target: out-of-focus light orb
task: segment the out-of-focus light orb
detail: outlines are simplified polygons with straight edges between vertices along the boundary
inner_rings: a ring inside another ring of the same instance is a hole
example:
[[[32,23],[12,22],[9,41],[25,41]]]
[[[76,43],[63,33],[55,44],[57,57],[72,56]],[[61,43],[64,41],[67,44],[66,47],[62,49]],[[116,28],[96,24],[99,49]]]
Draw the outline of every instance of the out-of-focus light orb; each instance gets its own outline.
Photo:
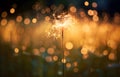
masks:
[[[64,51],[64,56],[67,56],[71,53],[69,51]]]
[[[84,11],[81,11],[80,14],[81,17],[85,17],[86,15]]]
[[[7,19],[2,19],[1,22],[1,26],[3,26],[7,25],[8,22]]]
[[[97,6],[98,6],[96,2],[93,2],[92,5],[93,8],[97,8]]]
[[[66,67],[69,68],[72,66],[71,63],[66,63]]]
[[[75,61],[73,64],[74,67],[77,67],[78,66],[78,62]]]
[[[99,17],[96,15],[94,15],[92,19],[94,19],[92,20],[96,22],[99,21]]]
[[[87,59],[89,56],[90,55],[86,54],[82,56],[83,59]]]
[[[104,50],[103,53],[104,56],[108,55],[108,50]]]
[[[94,15],[98,15],[98,14],[97,10],[93,10]]]
[[[78,68],[74,68],[73,70],[74,72],[78,72],[80,70]]]
[[[23,20],[22,15],[21,17],[20,15],[16,17],[16,21],[19,22],[21,22]]]
[[[11,14],[14,14],[15,13],[15,9],[13,8],[11,8],[10,11]]]
[[[35,18],[33,18],[32,21],[32,23],[37,23],[37,19]]]
[[[108,56],[109,60],[115,60],[116,58],[115,53],[111,52]]]
[[[14,51],[17,55],[19,53],[19,49],[17,48],[15,48]]]
[[[48,8],[45,9],[47,13],[50,13],[51,9],[50,11],[50,8],[46,7]]]
[[[46,12],[45,8],[44,10],[43,8],[41,11],[42,14],[45,14]]]
[[[61,62],[64,63],[66,63],[67,62],[65,58],[62,58]]]
[[[58,56],[53,56],[53,60],[56,61],[58,60]]]
[[[6,18],[8,14],[5,10],[3,13],[2,11],[1,17]]]
[[[44,53],[46,49],[44,47],[40,47],[40,52],[43,53]]]
[[[73,47],[73,43],[71,42],[67,42],[65,45],[66,49],[71,50]]]
[[[52,62],[52,57],[50,56],[46,56],[45,59],[47,62]]]
[[[93,10],[89,9],[88,12],[88,14],[89,16],[93,16],[94,14]]]
[[[108,40],[107,43],[108,47],[113,48],[111,49],[116,49],[117,47],[117,43],[113,40]]]
[[[85,1],[84,4],[85,6],[89,6],[89,2],[87,1]]]
[[[28,25],[29,23],[30,25],[31,20],[29,18],[25,18],[24,20],[24,24]]]
[[[26,50],[26,46],[23,45],[22,48],[23,52],[24,51]]]
[[[81,54],[85,55],[88,54],[88,49],[84,47],[81,49]]]
[[[62,75],[63,73],[63,71],[59,70],[58,73],[58,75]]]
[[[45,19],[45,21],[50,21],[50,17],[48,16],[46,16]]]
[[[53,55],[55,51],[54,48],[48,48],[47,53],[51,55]]]
[[[40,54],[40,51],[36,48],[34,49],[33,50],[33,54],[37,56],[41,55]]]
[[[69,10],[71,11],[69,12],[75,13],[77,10],[75,6],[71,6]]]

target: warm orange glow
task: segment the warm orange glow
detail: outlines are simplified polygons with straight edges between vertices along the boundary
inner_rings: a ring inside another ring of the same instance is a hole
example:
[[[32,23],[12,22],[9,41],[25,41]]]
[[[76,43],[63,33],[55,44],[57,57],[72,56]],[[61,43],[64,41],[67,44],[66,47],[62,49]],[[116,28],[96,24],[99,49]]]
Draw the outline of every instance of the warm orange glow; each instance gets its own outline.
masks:
[[[21,22],[23,20],[22,16],[17,16],[16,19],[17,22]]]
[[[108,40],[107,45],[113,49],[116,49],[117,47],[117,43],[113,40]]]
[[[88,54],[88,49],[86,48],[82,48],[81,50],[81,54],[85,55]]]
[[[17,48],[15,48],[14,51],[17,55],[19,53],[19,49]]]
[[[71,63],[66,63],[66,67],[69,68],[72,66]]]
[[[113,19],[114,23],[119,24],[120,24],[120,14],[119,13],[115,13],[114,16],[114,21]]]
[[[85,6],[89,6],[89,2],[87,1],[85,1],[84,4]]]
[[[103,53],[103,55],[106,55],[104,56],[108,55],[108,50],[104,50]]]
[[[72,42],[67,42],[66,45],[65,45],[68,50],[70,50],[74,47],[73,46]]]
[[[66,63],[66,59],[64,57],[61,61],[62,63]]]
[[[2,11],[1,17],[5,18],[6,16],[7,18],[7,14],[8,15],[6,11],[4,11],[3,13]]]
[[[47,53],[51,55],[54,54],[55,51],[54,48],[48,48],[47,52],[49,52]]]
[[[70,8],[70,12],[75,13],[77,10],[75,6],[71,6]]]
[[[94,15],[98,15],[98,14],[97,10],[93,10],[94,14]]]
[[[64,51],[64,56],[68,56],[70,54],[69,51]]]
[[[78,72],[80,70],[78,68],[74,68],[73,70],[74,72]]]
[[[48,17],[47,15],[45,18],[45,21],[49,21],[50,19],[49,15]]]
[[[33,18],[32,21],[32,23],[37,23],[37,19],[35,18]]]
[[[58,56],[53,56],[53,60],[56,61],[58,60]]]
[[[39,56],[40,55],[40,51],[37,49],[33,49],[33,54]]]
[[[29,23],[30,25],[31,20],[29,18],[25,18],[24,20],[24,24],[28,25]]]
[[[111,52],[108,57],[110,61],[111,60],[115,60],[116,58],[116,57],[115,53],[113,53]]]
[[[95,21],[95,22],[99,21],[99,17],[96,15],[93,16],[93,21]]]
[[[24,52],[31,43],[33,47],[37,47],[39,49],[33,49],[33,51],[34,55],[38,55],[40,56],[45,53],[47,52],[50,56],[45,59],[48,61],[57,61],[59,57],[60,56],[54,56],[62,53],[59,48],[61,48],[61,42],[63,41],[64,46],[64,50],[63,52],[66,59],[62,59],[62,63],[67,63],[68,60],[67,57],[71,57],[72,53],[75,53],[70,51],[73,51],[77,48],[82,48],[79,54],[82,54],[82,59],[86,59],[90,57],[89,53],[95,54],[97,56],[106,56],[111,60],[117,59],[116,58],[115,52],[118,51],[119,47],[120,39],[120,25],[119,27],[120,21],[120,15],[119,13],[115,13],[114,18],[108,17],[110,16],[106,13],[102,14],[104,15],[98,14],[100,12],[96,10],[94,10],[97,6],[97,2],[93,2],[92,5],[93,8],[89,7],[85,7],[87,8],[85,9],[92,8],[87,11],[83,9],[78,9],[77,13],[77,9],[74,5],[70,7],[68,12],[63,12],[60,14],[57,8],[58,7],[54,5],[49,8],[48,7],[40,10],[36,11],[37,16],[32,15],[37,18],[32,18],[32,22],[31,19],[27,17],[29,16],[24,16],[27,14],[21,14],[16,17],[16,22],[12,20],[11,18],[15,17],[14,16],[9,18],[6,11],[2,12],[1,16],[0,27],[0,38],[2,38],[2,40],[1,41],[10,43],[10,44],[19,46],[23,46],[24,47],[20,47]],[[85,6],[89,6],[91,4],[86,0],[84,3]],[[77,67],[78,63],[76,61],[75,63],[71,63],[73,67]],[[10,12],[11,14],[15,13],[15,8],[11,8],[14,10]],[[43,15],[44,18],[41,18],[41,15]],[[55,12],[52,15],[51,12]],[[31,25],[26,27],[25,25]],[[64,37],[62,38],[62,32]],[[57,6],[61,9],[62,5],[61,7]],[[111,22],[107,22],[109,21],[109,18]],[[113,50],[111,54],[110,51]],[[33,23],[37,23],[38,24],[33,24]],[[41,10],[42,14],[40,12]],[[40,20],[43,19],[43,21]],[[40,8],[41,4],[39,7]],[[24,17],[25,19],[22,18]],[[57,46],[52,46],[55,45]],[[75,51],[76,54],[76,50]]]
[[[89,56],[90,55],[86,54],[82,56],[83,59],[87,59]]]
[[[83,32],[87,33],[88,35],[90,33],[91,29],[90,30],[91,27],[87,24],[85,24],[82,28]]]
[[[43,47],[41,47],[40,50],[41,53],[45,52],[46,49]]]
[[[93,10],[89,9],[88,11],[88,15],[90,15],[90,16],[94,15],[94,14]]]
[[[22,48],[23,52],[24,51],[26,50],[26,46],[23,45]]]
[[[1,22],[2,27],[3,26],[7,25],[8,22],[7,19],[2,19]]]
[[[80,14],[81,17],[85,17],[86,15],[84,11],[81,11]]]
[[[51,56],[47,56],[46,58],[45,56],[45,60],[48,62],[52,62],[52,57]]]
[[[75,68],[76,67],[78,66],[78,62],[74,62],[73,64]]]
[[[10,11],[11,14],[15,13],[15,9],[13,8],[11,8]]]

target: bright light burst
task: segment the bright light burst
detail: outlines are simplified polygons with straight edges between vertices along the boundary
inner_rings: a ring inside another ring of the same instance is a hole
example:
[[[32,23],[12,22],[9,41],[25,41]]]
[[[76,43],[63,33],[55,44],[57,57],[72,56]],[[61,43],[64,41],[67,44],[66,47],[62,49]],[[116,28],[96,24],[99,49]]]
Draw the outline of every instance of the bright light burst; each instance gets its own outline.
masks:
[[[0,30],[3,41],[9,42],[18,46],[21,44],[26,46],[26,49],[32,42],[33,47],[49,47],[55,44],[57,47],[61,45],[57,45],[60,40],[63,36],[62,37],[62,32],[64,32],[64,43],[68,42],[69,40],[72,44],[67,44],[67,49],[72,50],[70,49],[76,48],[80,48],[80,46],[83,50],[85,45],[90,52],[97,52],[96,50],[102,46],[108,47],[114,50],[116,50],[117,49],[120,42],[120,38],[119,33],[120,33],[120,29],[119,24],[120,26],[119,20],[120,22],[120,15],[119,13],[115,13],[112,23],[108,22],[109,18],[109,16],[107,13],[103,13],[101,17],[99,15],[98,11],[94,9],[89,9],[86,11],[85,11],[82,9],[78,9],[74,6],[70,6],[68,11],[67,12],[65,11],[62,12],[57,14],[57,11],[54,9],[57,9],[57,6],[53,5],[49,8],[49,7],[44,8],[46,9],[41,9],[39,4],[36,5],[38,6],[34,6],[34,9],[36,9],[36,11],[40,10],[43,15],[37,13],[36,17],[32,17],[32,20],[30,16],[17,15],[13,25],[10,19],[9,20],[6,18],[8,15],[9,14],[5,11],[2,12],[1,16],[2,18],[0,22]],[[97,7],[97,3],[95,2],[91,5],[95,8]],[[41,49],[40,48],[40,53],[45,52],[45,48]],[[107,52],[103,52],[103,55],[108,55],[108,53]],[[89,5],[89,4],[90,3],[86,2],[86,7]],[[16,9],[15,10],[14,8],[12,13],[14,14]],[[62,7],[59,7],[59,9],[62,9],[63,5]],[[83,55],[86,52],[82,52]],[[39,7],[39,9],[38,9],[35,7]],[[50,13],[50,15],[48,14],[45,13]],[[52,52],[49,53],[53,54]],[[50,12],[54,11],[53,12],[53,13]],[[42,17],[41,18],[41,19],[38,18]],[[52,39],[57,39],[55,40]],[[74,43],[74,47],[73,45]]]
[[[56,18],[53,20],[53,24],[51,28],[49,29],[48,34],[49,37],[60,38],[62,34],[62,29],[65,30],[63,29],[68,29],[72,26],[73,26],[75,22],[72,21],[74,21],[71,15],[69,14],[65,15],[63,12],[62,14],[57,16],[59,19],[56,19]],[[72,23],[71,24],[71,22],[72,22]]]

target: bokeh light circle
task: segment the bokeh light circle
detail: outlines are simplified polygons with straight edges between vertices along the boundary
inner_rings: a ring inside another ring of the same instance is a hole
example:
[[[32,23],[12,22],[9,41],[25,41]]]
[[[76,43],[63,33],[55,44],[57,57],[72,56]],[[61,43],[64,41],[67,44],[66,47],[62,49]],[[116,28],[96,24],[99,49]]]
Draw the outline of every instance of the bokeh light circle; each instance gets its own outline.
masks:
[[[14,51],[17,55],[19,53],[19,49],[17,48],[15,48]]]
[[[54,48],[48,48],[47,53],[51,55],[54,54],[55,51]]]
[[[5,16],[6,18],[8,14],[5,10],[3,13],[2,11],[1,17],[5,18]]]
[[[81,54],[85,55],[88,54],[88,49],[84,47],[81,49]]]
[[[65,45],[66,49],[71,50],[73,47],[73,43],[71,42],[67,42]]]
[[[21,17],[20,15],[16,17],[16,21],[19,22],[21,22],[23,20],[22,15]]]
[[[2,19],[1,22],[2,27],[3,26],[7,25],[8,22],[7,19]]]
[[[13,8],[11,8],[10,11],[11,14],[15,13],[15,9]]]
[[[70,12],[75,13],[77,10],[75,6],[71,6],[70,8]]]

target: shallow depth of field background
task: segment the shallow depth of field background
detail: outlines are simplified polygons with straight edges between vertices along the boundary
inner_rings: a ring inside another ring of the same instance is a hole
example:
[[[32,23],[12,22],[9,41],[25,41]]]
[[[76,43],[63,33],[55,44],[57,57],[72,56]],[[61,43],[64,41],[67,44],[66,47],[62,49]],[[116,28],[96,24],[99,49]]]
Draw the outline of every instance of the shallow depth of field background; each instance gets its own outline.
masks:
[[[119,77],[120,75],[120,5],[119,7],[120,1],[116,0],[11,0],[13,1],[7,0],[0,0],[0,77]]]

